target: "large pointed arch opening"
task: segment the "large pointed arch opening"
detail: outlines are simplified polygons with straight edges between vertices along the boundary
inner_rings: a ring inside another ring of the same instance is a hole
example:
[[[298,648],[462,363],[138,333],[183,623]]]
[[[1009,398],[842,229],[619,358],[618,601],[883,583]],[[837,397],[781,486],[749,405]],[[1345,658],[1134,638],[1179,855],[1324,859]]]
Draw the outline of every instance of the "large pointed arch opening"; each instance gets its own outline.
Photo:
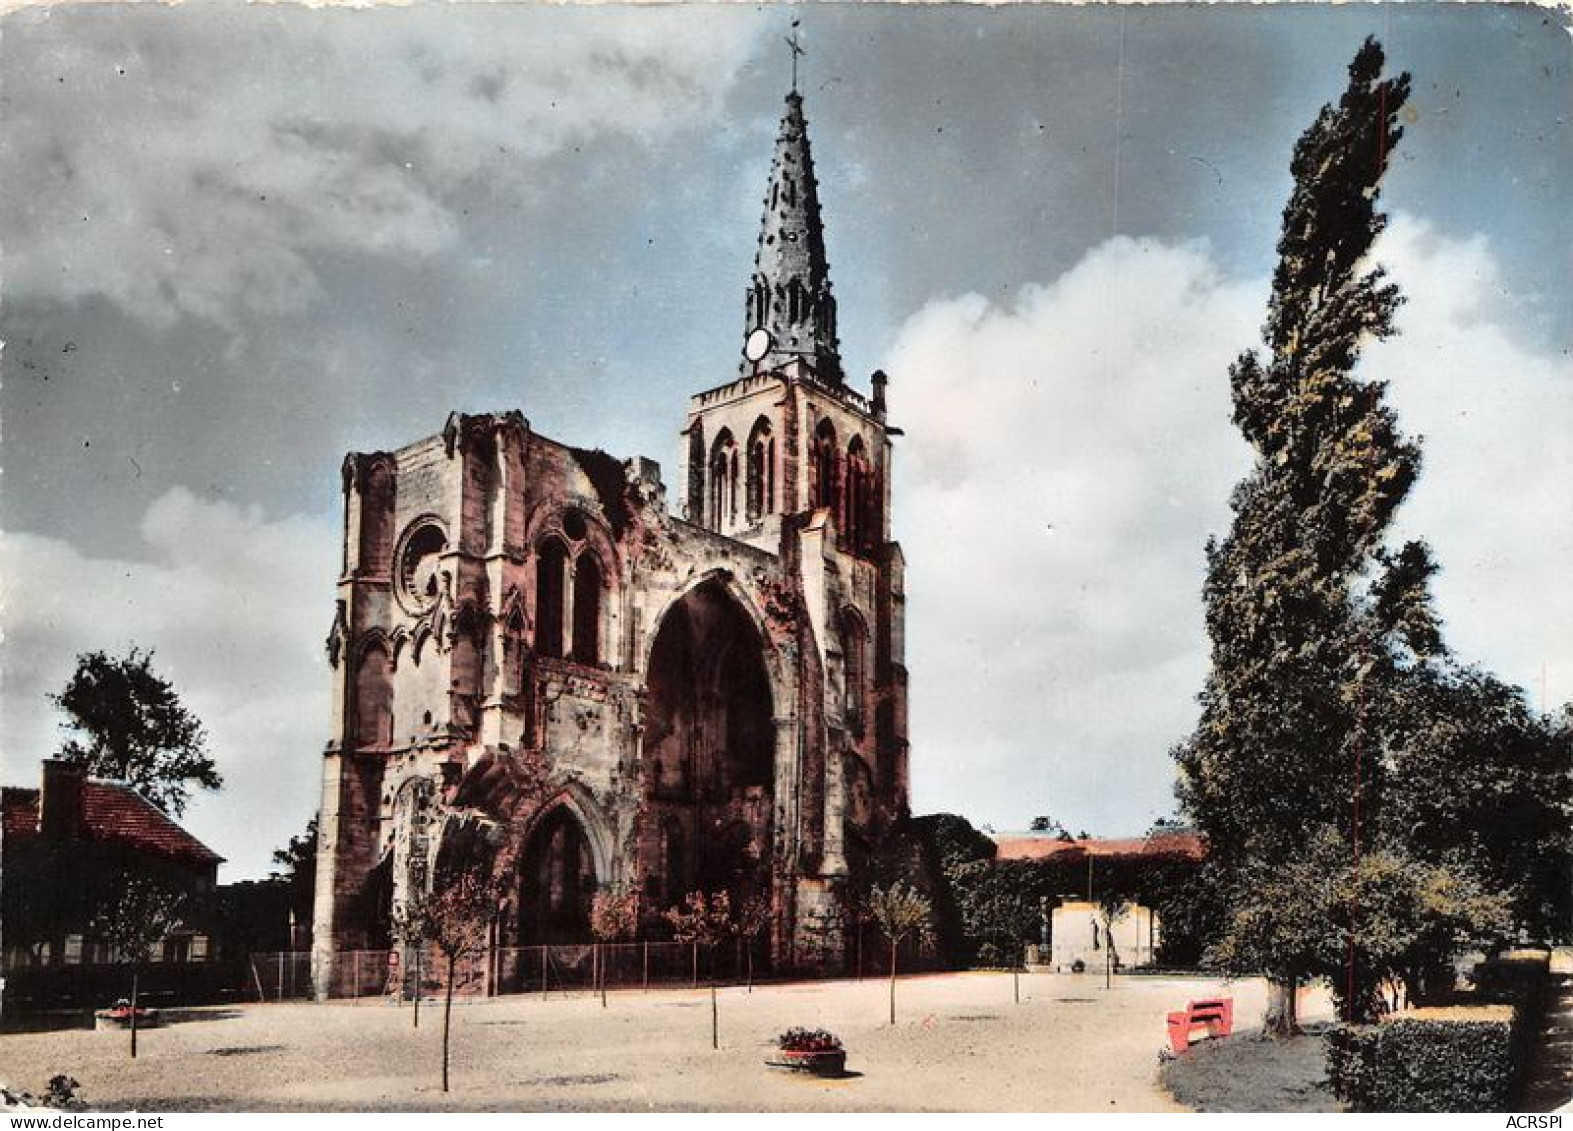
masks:
[[[590,939],[590,905],[598,884],[595,856],[585,829],[569,806],[561,803],[544,814],[529,834],[520,862],[519,939],[525,944],[582,943]]]
[[[680,597],[662,616],[649,656],[645,746],[645,798],[648,839],[643,862],[647,903],[666,908],[692,891],[729,892],[735,904],[754,896],[768,897],[770,889],[775,753],[773,697],[763,642],[754,622],[720,581],[712,578]]]

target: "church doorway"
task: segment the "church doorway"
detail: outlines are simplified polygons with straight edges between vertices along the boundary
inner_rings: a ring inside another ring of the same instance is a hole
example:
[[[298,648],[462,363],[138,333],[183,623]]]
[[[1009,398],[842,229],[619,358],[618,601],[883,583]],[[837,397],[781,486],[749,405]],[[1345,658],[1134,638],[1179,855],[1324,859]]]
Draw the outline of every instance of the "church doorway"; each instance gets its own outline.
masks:
[[[527,842],[521,865],[520,938],[524,944],[582,943],[590,939],[589,913],[597,882],[591,849],[583,828],[568,807],[558,805],[539,824]]]
[[[760,635],[753,622],[723,585],[713,580],[701,584],[670,607],[662,619],[650,652],[645,744],[645,801],[650,830],[643,865],[647,901],[654,911],[677,905],[688,892],[729,893],[735,906],[752,895],[768,896],[770,886],[774,781],[773,699]]]

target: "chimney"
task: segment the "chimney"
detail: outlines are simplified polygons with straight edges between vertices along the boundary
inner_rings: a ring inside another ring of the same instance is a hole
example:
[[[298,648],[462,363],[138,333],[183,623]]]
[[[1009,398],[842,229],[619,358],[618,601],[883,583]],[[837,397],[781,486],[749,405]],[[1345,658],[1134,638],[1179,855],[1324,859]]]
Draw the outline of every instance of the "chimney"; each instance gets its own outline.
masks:
[[[72,840],[78,837],[82,821],[84,772],[79,765],[60,759],[44,759],[43,764],[42,788],[40,795],[40,832],[46,838],[56,840]]]

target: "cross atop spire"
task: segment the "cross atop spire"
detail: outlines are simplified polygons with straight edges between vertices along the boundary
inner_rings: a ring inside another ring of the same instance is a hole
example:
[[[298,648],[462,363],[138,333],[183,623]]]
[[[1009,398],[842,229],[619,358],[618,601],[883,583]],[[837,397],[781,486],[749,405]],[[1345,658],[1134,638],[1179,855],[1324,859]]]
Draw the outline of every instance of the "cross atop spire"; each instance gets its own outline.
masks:
[[[799,33],[800,19],[792,19],[791,24],[791,34],[784,39],[789,47],[791,54],[792,77],[791,90],[796,93],[798,85],[798,59],[806,53],[800,43]]]
[[[744,373],[767,372],[797,358],[807,364],[821,383],[840,386],[842,379],[836,330],[836,304],[829,277],[817,185],[800,95],[795,89],[788,94],[772,163],[753,275],[746,296]]]

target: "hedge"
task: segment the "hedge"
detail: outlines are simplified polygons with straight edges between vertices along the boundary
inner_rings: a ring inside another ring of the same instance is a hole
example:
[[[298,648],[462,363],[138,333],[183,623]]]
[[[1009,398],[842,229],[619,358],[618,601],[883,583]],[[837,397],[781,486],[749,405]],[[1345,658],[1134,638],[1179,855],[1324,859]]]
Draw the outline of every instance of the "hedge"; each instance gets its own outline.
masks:
[[[1357,1111],[1390,1112],[1473,1112],[1509,1110],[1513,1105],[1539,1022],[1546,980],[1545,963],[1494,963],[1480,971],[1481,998],[1495,998],[1499,1004],[1416,1010],[1391,1017],[1376,1025],[1339,1025],[1329,1032],[1327,1046],[1328,1078],[1335,1094]]]
[[[1434,1020],[1408,1017],[1375,1025],[1336,1027],[1328,1037],[1328,1074],[1335,1093],[1358,1111],[1393,1112],[1474,1112],[1506,1109],[1514,1078],[1512,1022],[1508,1016],[1495,1016],[1478,1020]]]

